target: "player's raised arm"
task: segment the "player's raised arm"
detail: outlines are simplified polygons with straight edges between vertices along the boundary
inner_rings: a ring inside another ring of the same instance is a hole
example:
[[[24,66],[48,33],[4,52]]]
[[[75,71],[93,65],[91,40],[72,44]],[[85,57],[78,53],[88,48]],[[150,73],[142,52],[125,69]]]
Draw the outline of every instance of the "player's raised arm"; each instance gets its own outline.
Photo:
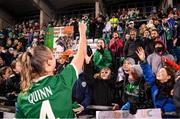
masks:
[[[87,45],[86,44],[86,28],[87,30],[86,24],[82,23],[80,23],[79,26],[79,30],[80,36],[79,45],[77,53],[71,63],[75,66],[78,71],[78,74],[80,72],[84,63],[85,56],[86,52]]]

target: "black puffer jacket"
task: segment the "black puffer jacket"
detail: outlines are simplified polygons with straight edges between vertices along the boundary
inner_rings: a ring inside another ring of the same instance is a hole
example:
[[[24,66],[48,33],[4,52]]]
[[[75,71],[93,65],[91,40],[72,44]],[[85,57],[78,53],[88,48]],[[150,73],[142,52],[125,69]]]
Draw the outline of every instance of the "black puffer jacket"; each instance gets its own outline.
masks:
[[[10,76],[6,81],[6,98],[10,100],[13,100],[17,98],[17,95],[20,91],[20,83],[21,79],[20,81],[20,75],[16,74],[14,74]]]

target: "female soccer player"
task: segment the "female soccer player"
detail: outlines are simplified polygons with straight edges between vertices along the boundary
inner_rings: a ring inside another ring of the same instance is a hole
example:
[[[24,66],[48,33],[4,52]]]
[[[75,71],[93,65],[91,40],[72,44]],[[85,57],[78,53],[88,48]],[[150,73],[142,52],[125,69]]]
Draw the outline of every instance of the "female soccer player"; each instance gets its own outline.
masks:
[[[77,54],[72,61],[71,64],[66,67],[61,73],[54,76],[53,73],[55,68],[56,62],[53,54],[50,49],[44,46],[38,46],[33,49],[31,53],[27,52],[23,53],[18,59],[22,67],[21,75],[22,77],[21,90],[22,90],[18,97],[16,108],[16,118],[39,118],[43,119],[48,118],[52,119],[59,118],[75,118],[75,113],[73,112],[72,97],[72,89],[75,81],[78,75],[82,68],[86,51],[86,26],[83,22],[79,24],[80,39],[80,43],[79,48]]]

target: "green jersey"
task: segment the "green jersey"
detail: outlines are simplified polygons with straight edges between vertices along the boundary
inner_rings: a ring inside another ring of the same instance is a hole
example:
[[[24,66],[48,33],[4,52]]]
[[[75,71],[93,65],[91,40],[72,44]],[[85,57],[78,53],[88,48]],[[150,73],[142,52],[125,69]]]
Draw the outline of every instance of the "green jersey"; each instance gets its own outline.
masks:
[[[72,98],[72,90],[74,83],[77,78],[77,71],[73,65],[68,65],[61,73],[55,76],[49,76],[45,77],[37,82],[32,83],[29,89],[26,93],[20,93],[17,100],[16,109],[16,118],[43,118],[43,119],[47,118],[51,119],[58,118],[73,118],[76,116],[75,115],[72,109],[73,109]]]

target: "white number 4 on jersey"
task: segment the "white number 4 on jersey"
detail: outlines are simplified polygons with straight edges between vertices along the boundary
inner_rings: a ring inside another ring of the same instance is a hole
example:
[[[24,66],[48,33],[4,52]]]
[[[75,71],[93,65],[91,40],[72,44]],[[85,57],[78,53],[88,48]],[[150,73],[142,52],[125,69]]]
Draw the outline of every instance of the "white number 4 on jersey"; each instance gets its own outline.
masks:
[[[40,114],[40,119],[46,119],[46,115],[48,118],[49,119],[55,119],[55,117],[52,110],[49,100],[46,100],[42,102],[42,104]]]

